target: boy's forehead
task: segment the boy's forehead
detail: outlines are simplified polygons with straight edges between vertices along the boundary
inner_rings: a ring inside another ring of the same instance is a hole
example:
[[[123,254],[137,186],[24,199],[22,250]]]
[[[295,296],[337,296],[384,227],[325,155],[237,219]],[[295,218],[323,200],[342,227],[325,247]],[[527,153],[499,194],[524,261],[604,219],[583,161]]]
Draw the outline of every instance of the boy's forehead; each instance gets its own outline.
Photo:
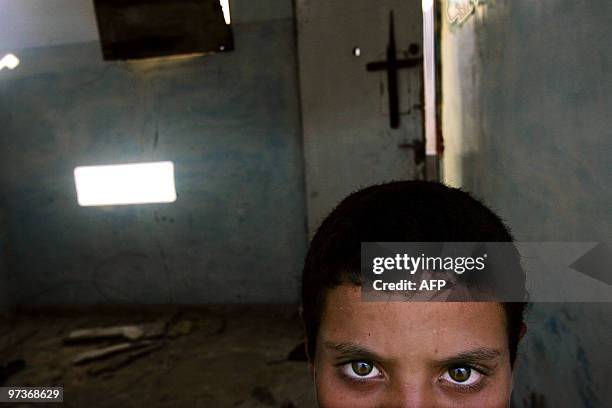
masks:
[[[321,342],[358,344],[391,355],[411,351],[422,355],[439,352],[448,353],[460,352],[467,347],[485,347],[500,348],[506,346],[507,336],[505,313],[502,304],[491,302],[362,302],[360,287],[353,285],[341,285],[327,291],[317,338]]]

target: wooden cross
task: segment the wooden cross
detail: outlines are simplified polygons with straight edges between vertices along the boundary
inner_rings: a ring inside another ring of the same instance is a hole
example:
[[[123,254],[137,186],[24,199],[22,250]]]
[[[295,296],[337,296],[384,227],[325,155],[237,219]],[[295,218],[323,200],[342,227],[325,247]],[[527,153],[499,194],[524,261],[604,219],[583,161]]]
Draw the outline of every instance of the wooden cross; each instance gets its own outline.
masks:
[[[389,40],[386,51],[386,61],[371,62],[366,65],[366,69],[371,72],[383,70],[387,72],[388,91],[389,103],[390,126],[393,130],[399,128],[400,121],[399,106],[398,84],[397,75],[399,69],[406,68],[412,68],[422,64],[422,57],[398,60],[396,54],[393,11],[390,12]]]

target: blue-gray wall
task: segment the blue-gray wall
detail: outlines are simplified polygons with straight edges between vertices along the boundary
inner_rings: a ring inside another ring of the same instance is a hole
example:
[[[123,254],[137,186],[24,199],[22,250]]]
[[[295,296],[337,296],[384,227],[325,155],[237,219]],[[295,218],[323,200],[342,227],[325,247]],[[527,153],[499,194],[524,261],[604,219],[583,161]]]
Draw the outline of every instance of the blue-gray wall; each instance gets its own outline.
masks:
[[[232,1],[235,51],[196,58],[136,63],[102,62],[99,42],[92,41],[17,50],[22,63],[16,70],[0,72],[0,218],[5,225],[2,246],[7,275],[3,287],[12,304],[120,303],[296,302],[299,276],[306,245],[302,151],[293,12],[291,0],[257,1]],[[78,207],[72,171],[76,165],[172,160],[175,165],[178,200],[172,204],[107,207]]]
[[[477,194],[500,213],[513,229],[517,239],[525,241],[612,241],[612,30],[612,2],[605,0],[559,0],[540,2],[524,0],[485,1],[462,26],[443,24],[442,43],[443,130],[446,147],[444,169],[446,181]],[[548,407],[612,407],[612,390],[609,371],[612,357],[612,307],[608,304],[535,304],[528,318],[529,331],[521,350],[515,381],[517,406],[541,406],[524,403],[534,395],[543,395]]]

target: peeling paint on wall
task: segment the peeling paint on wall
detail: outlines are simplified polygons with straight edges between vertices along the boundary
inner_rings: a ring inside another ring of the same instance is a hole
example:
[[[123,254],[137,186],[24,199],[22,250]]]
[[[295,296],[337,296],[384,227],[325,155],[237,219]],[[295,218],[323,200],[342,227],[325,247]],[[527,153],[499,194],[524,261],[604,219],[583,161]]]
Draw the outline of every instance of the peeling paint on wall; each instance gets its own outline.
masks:
[[[444,26],[442,33],[443,132],[445,141],[444,180],[474,193],[498,211],[512,228],[517,239],[525,241],[611,241],[612,151],[609,113],[612,109],[612,70],[612,32],[608,29],[612,16],[612,3],[605,1],[564,1],[545,2],[498,0],[480,9],[460,27]],[[520,407],[550,406],[603,407],[612,405],[612,390],[609,386],[609,363],[612,359],[612,307],[607,304],[535,304],[529,316],[529,332],[522,347],[515,378],[515,406]]]

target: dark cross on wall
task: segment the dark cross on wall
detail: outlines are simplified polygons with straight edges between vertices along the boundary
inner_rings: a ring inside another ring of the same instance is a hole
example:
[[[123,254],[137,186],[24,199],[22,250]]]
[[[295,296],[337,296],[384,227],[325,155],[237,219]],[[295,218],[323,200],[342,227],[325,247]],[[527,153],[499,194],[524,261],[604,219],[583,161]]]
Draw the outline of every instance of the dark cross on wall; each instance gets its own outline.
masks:
[[[387,71],[387,77],[390,127],[393,129],[399,128],[400,122],[398,84],[398,70],[404,68],[413,68],[422,64],[422,57],[402,59],[398,60],[395,40],[393,11],[390,12],[389,33],[389,39],[386,52],[386,61],[371,62],[366,65],[366,69],[371,72],[380,71]]]

